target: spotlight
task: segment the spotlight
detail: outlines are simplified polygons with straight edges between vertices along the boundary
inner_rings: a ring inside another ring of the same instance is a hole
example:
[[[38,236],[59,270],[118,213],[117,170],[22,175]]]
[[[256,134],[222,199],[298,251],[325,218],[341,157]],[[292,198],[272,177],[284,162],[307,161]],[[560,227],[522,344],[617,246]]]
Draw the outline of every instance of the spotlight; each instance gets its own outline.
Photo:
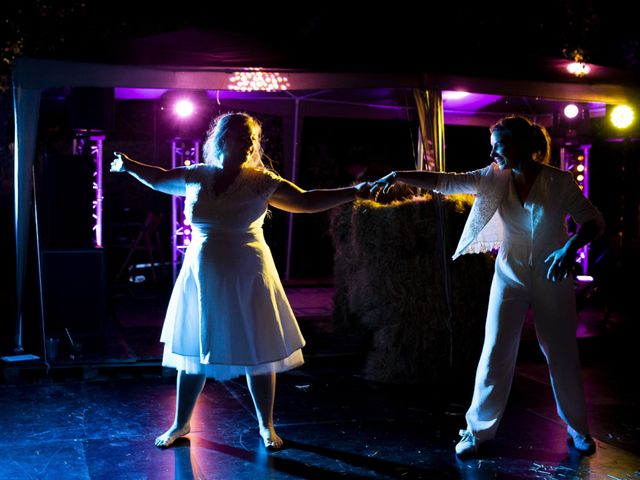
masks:
[[[190,100],[182,99],[175,104],[174,111],[179,117],[185,118],[193,114],[195,109],[193,104]]]
[[[586,75],[590,73],[590,68],[588,64],[581,62],[573,62],[567,65],[567,71],[577,77],[581,77]]]
[[[564,114],[567,118],[572,119],[576,117],[579,113],[579,108],[574,104],[570,104],[564,107]]]
[[[611,123],[617,128],[622,129],[626,128],[630,126],[634,119],[634,112],[632,108],[626,105],[618,105],[611,110],[610,119]]]

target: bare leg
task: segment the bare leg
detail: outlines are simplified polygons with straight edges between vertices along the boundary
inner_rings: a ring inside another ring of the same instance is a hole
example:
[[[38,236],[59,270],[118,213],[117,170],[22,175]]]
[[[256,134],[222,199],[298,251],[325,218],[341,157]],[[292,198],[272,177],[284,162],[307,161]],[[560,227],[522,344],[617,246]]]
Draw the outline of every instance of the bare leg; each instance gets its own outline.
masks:
[[[205,375],[195,375],[187,374],[183,371],[178,371],[177,381],[176,413],[173,425],[164,433],[155,439],[155,445],[159,447],[168,447],[178,438],[187,434],[190,432],[190,421],[197,399],[203,388],[206,380]]]
[[[270,448],[278,449],[282,447],[283,443],[282,439],[277,435],[274,428],[273,413],[275,397],[276,377],[275,373],[263,375],[246,375],[247,380],[247,384],[253,400],[259,425],[260,433],[264,443],[265,447]]]

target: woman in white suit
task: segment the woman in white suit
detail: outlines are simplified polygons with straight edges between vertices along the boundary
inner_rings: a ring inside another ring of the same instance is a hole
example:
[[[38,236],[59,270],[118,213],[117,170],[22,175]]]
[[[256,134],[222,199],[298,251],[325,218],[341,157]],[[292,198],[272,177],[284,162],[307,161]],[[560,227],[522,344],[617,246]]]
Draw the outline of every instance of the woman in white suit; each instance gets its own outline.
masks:
[[[492,164],[482,169],[462,174],[419,171],[395,171],[375,182],[374,190],[387,189],[396,181],[446,194],[457,193],[475,194],[475,199],[453,259],[463,254],[487,251],[499,248],[490,294],[485,330],[484,345],[477,369],[472,403],[466,414],[467,429],[459,431],[462,438],[456,446],[456,454],[468,457],[478,452],[480,444],[494,437],[505,408],[513,377],[521,332],[527,309],[532,306],[538,339],[548,363],[558,414],[567,425],[568,437],[578,451],[588,455],[595,451],[595,444],[589,433],[576,338],[577,319],[573,281],[570,277],[577,250],[599,236],[605,228],[602,215],[583,194],[570,173],[549,166],[550,138],[544,127],[519,116],[508,116],[491,127]],[[565,219],[568,213],[580,228],[570,237],[566,231]]]

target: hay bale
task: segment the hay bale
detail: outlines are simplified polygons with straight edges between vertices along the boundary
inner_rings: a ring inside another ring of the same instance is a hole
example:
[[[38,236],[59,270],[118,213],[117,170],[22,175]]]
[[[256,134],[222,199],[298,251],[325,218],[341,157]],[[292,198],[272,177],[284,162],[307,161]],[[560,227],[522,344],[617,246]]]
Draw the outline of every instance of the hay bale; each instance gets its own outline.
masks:
[[[453,375],[464,375],[463,381],[471,381],[481,346],[490,281],[493,271],[493,258],[490,254],[466,255],[452,263],[450,258],[456,246],[472,201],[472,197],[457,195],[436,199],[425,195],[384,205],[371,201],[362,201],[333,210],[331,217],[331,233],[335,248],[335,265],[334,322],[338,328],[349,333],[359,332],[370,336],[371,342],[365,372],[369,379],[388,382],[444,382]],[[449,302],[447,294],[443,261],[447,263],[450,281]]]

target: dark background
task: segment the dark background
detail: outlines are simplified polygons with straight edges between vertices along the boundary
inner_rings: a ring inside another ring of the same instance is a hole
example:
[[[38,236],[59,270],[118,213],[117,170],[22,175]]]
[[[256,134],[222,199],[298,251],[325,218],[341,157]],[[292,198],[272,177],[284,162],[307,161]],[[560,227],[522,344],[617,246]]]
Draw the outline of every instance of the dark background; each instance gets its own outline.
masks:
[[[258,43],[265,52],[265,65],[344,71],[416,72],[431,71],[499,78],[540,79],[542,74],[536,67],[540,58],[571,59],[580,57],[587,61],[637,74],[640,70],[640,30],[624,2],[613,1],[463,2],[431,4],[393,3],[393,8],[354,4],[347,13],[338,3],[274,9],[272,3],[252,6],[188,1],[163,8],[156,2],[9,0],[0,7],[0,54],[0,231],[1,269],[7,280],[0,296],[2,311],[2,349],[9,347],[15,314],[15,246],[13,242],[13,123],[10,67],[18,55],[101,62],[121,58],[128,40],[189,28],[220,30],[240,35]],[[304,123],[299,184],[304,188],[339,186],[352,181],[354,161],[366,164],[366,174],[373,177],[390,169],[412,167],[415,124],[400,122],[307,118]],[[591,197],[609,221],[607,233],[594,247],[603,259],[598,268],[607,276],[613,306],[625,302],[628,287],[619,280],[625,272],[633,274],[633,259],[637,258],[638,219],[635,183],[638,177],[638,144],[632,141],[615,143],[600,120],[592,120]],[[68,215],[54,219],[47,213],[48,223],[82,222],[81,199],[87,192],[60,189],[56,192],[46,191],[44,179],[66,173],[49,165],[51,160],[69,159],[73,125],[79,123],[77,104],[83,104],[82,93],[62,92],[42,99],[37,168],[41,199],[50,209],[56,201],[69,204]],[[168,166],[170,155],[169,139],[177,127],[163,118],[158,102],[128,101],[106,109],[105,169],[109,166],[110,150],[121,149],[151,163]],[[292,277],[325,277],[331,275],[331,251],[326,214],[296,217]],[[105,224],[140,223],[149,211],[169,212],[170,199],[138,185],[131,179],[117,179],[105,174]],[[446,126],[447,169],[453,171],[479,167],[488,163],[488,134],[485,128]],[[279,268],[283,265],[286,236],[286,215],[275,211],[265,226]],[[267,153],[274,159],[276,169],[282,169],[282,149],[279,119],[259,116],[265,125]],[[37,280],[33,266],[34,239],[32,234],[30,252],[28,315],[37,315]],[[111,278],[123,252],[107,254],[106,279]],[[65,230],[50,227],[45,236],[49,242],[83,242],[81,238],[50,239],[52,231],[61,236]],[[192,127],[203,133],[214,111],[201,111],[200,123]],[[161,237],[167,242],[169,230],[167,221],[161,227]],[[632,242],[622,246],[619,232],[624,230]],[[82,169],[71,169],[66,175],[82,175]],[[84,127],[92,114],[84,111]],[[129,58],[130,62],[144,62],[145,58]],[[115,233],[106,229],[105,240]]]

